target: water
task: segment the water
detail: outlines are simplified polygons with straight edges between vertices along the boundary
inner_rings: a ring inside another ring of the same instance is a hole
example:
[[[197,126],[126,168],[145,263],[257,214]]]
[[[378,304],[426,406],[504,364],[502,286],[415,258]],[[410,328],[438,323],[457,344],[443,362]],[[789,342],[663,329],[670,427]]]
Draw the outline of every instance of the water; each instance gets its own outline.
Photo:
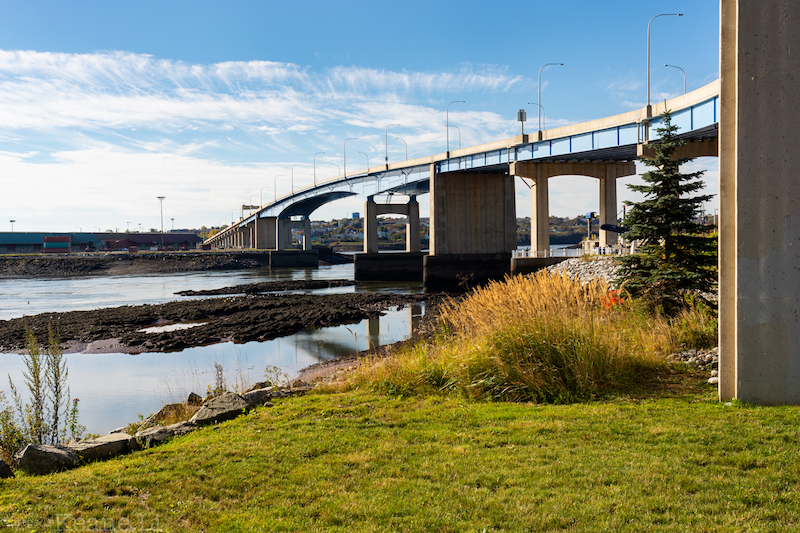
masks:
[[[105,433],[158,410],[166,403],[182,401],[191,391],[204,395],[207,387],[215,382],[214,363],[221,364],[230,389],[242,382],[253,383],[264,379],[264,368],[275,365],[292,378],[304,367],[367,349],[371,345],[389,344],[409,337],[411,329],[423,312],[423,306],[413,306],[392,311],[376,320],[364,320],[360,323],[308,330],[270,341],[239,344],[227,343],[191,348],[176,353],[108,354],[66,354],[72,398],[79,398],[80,420],[90,433]],[[316,269],[260,269],[247,271],[203,272],[125,276],[43,279],[0,278],[0,320],[51,311],[83,310],[122,305],[151,304],[186,298],[173,295],[176,291],[210,289],[247,283],[284,280],[352,279],[354,267],[350,265],[321,266]],[[377,283],[297,292],[320,293],[367,291],[418,293],[423,289],[420,283]],[[23,385],[23,359],[17,354],[0,354],[0,390],[8,391],[6,375],[10,375],[19,390]]]

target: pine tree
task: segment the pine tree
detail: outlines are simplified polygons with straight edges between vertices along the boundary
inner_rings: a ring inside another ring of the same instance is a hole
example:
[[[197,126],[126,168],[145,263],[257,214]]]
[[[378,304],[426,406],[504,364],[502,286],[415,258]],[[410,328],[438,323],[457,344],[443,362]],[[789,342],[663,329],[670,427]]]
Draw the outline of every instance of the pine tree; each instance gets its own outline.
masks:
[[[621,278],[617,282],[634,296],[642,297],[654,307],[661,307],[670,315],[685,304],[687,293],[708,292],[716,282],[716,238],[701,235],[704,227],[694,221],[701,213],[702,204],[711,199],[712,195],[689,196],[704,187],[702,179],[703,171],[685,174],[679,168],[693,158],[674,158],[676,150],[685,143],[675,138],[678,127],[672,124],[670,111],[663,113],[663,126],[657,129],[661,140],[655,144],[655,157],[644,164],[654,169],[642,175],[645,185],[627,185],[631,190],[645,194],[645,199],[640,202],[624,202],[630,209],[623,223],[631,230],[624,236],[629,240],[635,239],[640,243],[639,253],[619,258]]]

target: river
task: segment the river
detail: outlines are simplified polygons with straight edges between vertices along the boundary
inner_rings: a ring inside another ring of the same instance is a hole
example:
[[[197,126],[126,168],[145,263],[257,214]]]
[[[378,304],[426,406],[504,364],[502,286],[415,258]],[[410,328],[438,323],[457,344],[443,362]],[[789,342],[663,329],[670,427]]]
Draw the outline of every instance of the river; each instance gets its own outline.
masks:
[[[265,367],[276,366],[289,376],[294,376],[304,367],[378,345],[404,340],[423,311],[421,305],[390,311],[378,320],[302,331],[294,335],[268,341],[239,344],[227,343],[191,348],[175,353],[109,354],[74,353],[66,355],[71,396],[79,399],[80,421],[90,433],[105,433],[156,411],[165,403],[182,401],[192,391],[204,395],[207,387],[215,382],[215,363],[222,365],[229,389],[263,380]],[[137,275],[38,279],[0,278],[0,319],[4,320],[47,312],[84,310],[125,305],[153,304],[184,298],[174,295],[177,291],[211,289],[240,284],[285,280],[353,279],[353,264],[314,267]],[[422,283],[391,282],[377,283],[297,292],[317,294],[374,291],[417,293],[422,291]],[[8,374],[20,391],[24,390],[22,357],[18,354],[0,354],[1,389],[8,395]]]

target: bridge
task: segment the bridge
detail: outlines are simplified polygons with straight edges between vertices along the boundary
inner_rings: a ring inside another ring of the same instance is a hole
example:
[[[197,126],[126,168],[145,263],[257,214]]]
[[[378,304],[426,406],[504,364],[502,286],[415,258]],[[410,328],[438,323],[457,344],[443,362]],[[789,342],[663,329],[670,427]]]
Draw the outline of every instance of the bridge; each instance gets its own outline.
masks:
[[[414,279],[424,277],[427,284],[449,283],[468,275],[482,279],[508,272],[511,252],[516,248],[515,176],[527,181],[532,193],[531,237],[533,250],[549,250],[549,178],[564,175],[588,176],[599,180],[599,224],[616,224],[618,214],[616,179],[636,174],[634,160],[652,156],[662,112],[670,110],[680,137],[687,141],[680,156],[717,156],[718,138],[720,80],[692,92],[652,106],[601,119],[515,137],[426,157],[363,169],[297,190],[253,211],[205,241],[213,247],[244,248],[284,251],[292,245],[292,229],[302,229],[304,251],[311,249],[310,215],[320,206],[339,199],[359,195],[365,196],[364,253],[377,263],[367,267],[368,257],[356,256],[356,279],[369,279],[371,272],[386,279],[389,258],[378,258],[377,217],[382,214],[406,214],[408,261],[391,253],[396,275],[405,272]],[[430,193],[430,243],[428,257],[422,257],[419,239],[419,207],[416,196]],[[616,244],[617,234],[600,229],[600,246]],[[409,198],[405,203],[375,203],[375,195]]]

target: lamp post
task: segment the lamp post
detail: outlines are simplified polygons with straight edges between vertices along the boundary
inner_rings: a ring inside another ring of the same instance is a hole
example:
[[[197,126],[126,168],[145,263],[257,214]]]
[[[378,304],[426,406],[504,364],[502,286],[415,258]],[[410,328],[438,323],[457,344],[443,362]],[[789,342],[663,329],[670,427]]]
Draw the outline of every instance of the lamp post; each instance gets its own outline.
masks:
[[[314,154],[313,165],[313,171],[314,185],[316,188],[316,166],[315,161],[316,155],[321,154],[325,154],[325,152],[318,152]]]
[[[13,226],[13,225],[16,221],[15,219],[11,219],[10,221],[11,227],[11,232],[13,232],[14,231]]]
[[[452,125],[454,126],[449,126],[457,129],[458,135],[458,145],[459,151],[461,148],[461,138],[460,129],[458,126]]]
[[[293,171],[296,166],[301,166],[301,164],[293,164],[291,168],[291,190],[292,194],[294,193],[293,176]]]
[[[344,140],[343,157],[343,162],[344,174],[343,176],[346,182],[346,142],[349,140],[357,140],[357,138],[348,138]]]
[[[446,112],[446,117],[447,147],[448,148],[446,149],[448,159],[450,154],[449,145],[449,106],[453,103],[467,103],[464,101],[452,101],[447,105]]]
[[[166,198],[163,196],[158,196],[157,198],[158,198],[160,203],[161,219],[161,243],[163,249],[164,244],[164,240],[163,219],[163,200]]]
[[[341,169],[338,165],[334,163],[329,163],[333,166],[336,166],[337,168],[337,176],[340,175],[341,175]]]
[[[364,154],[367,160],[367,174],[369,174],[369,170],[370,166],[369,163],[369,159],[368,155],[364,152],[362,151],[360,151],[358,152]]]
[[[541,113],[542,119],[542,123],[545,129],[546,129],[546,114],[544,109],[541,105],[536,102],[530,103],[532,102],[528,102],[527,105],[537,105]]]
[[[664,64],[665,67],[670,67],[679,69],[683,74],[683,82],[684,94],[686,94],[686,74],[684,70],[680,67],[675,65]]]
[[[563,66],[563,63],[548,63],[541,66],[538,73],[538,80],[537,84],[538,96],[538,102],[541,102],[541,73],[544,67],[553,65],[556,66]],[[541,105],[539,105],[538,128],[538,134],[539,140],[541,140],[542,122]]]
[[[394,138],[403,142],[405,146],[405,158],[406,162],[408,160],[407,145],[406,140],[405,142],[402,138],[396,137]]]
[[[130,223],[132,222],[128,221],[125,223],[127,224],[127,228],[126,232],[129,233],[130,231]]]
[[[651,18],[648,23],[647,32],[647,114],[649,118],[651,115],[650,92],[650,26],[653,20],[661,16],[683,16],[683,13],[671,13],[667,14],[659,14]]]
[[[277,200],[277,187],[276,185],[277,181],[277,177],[281,177],[284,175],[279,175],[275,176],[273,181],[274,191],[274,204]]]
[[[385,129],[385,163],[388,168],[388,128],[394,126],[399,126],[402,124],[389,124]]]
[[[82,233],[82,227],[78,226],[74,226],[77,227],[79,229],[79,233]],[[12,221],[10,222],[14,222],[16,221]],[[12,230],[13,232],[13,228],[12,226]]]
[[[171,220],[171,231],[174,230],[174,217],[172,217]]]

